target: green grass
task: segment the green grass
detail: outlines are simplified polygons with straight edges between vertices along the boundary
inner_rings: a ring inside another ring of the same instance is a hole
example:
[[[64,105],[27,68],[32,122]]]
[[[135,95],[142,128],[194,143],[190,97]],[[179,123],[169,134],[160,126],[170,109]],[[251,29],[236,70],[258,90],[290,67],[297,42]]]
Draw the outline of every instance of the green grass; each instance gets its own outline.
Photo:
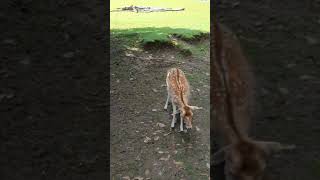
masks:
[[[186,39],[191,39],[196,36],[205,33],[209,33],[210,29],[210,1],[196,0],[111,0],[111,10],[131,5],[138,6],[163,7],[164,8],[185,8],[185,11],[171,12],[158,12],[146,13],[124,12],[110,12],[110,27],[112,35],[124,35],[129,38],[133,35],[138,36],[142,43],[155,42],[171,42],[170,35],[175,34]]]

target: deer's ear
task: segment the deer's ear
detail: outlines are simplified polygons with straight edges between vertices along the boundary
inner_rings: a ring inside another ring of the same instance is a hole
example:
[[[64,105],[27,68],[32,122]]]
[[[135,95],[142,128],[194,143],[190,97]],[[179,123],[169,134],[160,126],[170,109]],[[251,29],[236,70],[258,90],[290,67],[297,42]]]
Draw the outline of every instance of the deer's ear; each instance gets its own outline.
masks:
[[[221,149],[220,150],[213,154],[213,165],[217,165],[223,163],[225,160],[225,156],[226,152],[229,148],[229,144],[228,146],[226,146]]]
[[[203,109],[202,107],[194,106],[190,106],[189,105],[190,109],[194,110]]]
[[[296,146],[294,145],[290,145],[282,144],[278,142],[266,141],[257,141],[257,144],[269,155],[271,155],[279,152],[285,150],[292,150],[296,148]]]

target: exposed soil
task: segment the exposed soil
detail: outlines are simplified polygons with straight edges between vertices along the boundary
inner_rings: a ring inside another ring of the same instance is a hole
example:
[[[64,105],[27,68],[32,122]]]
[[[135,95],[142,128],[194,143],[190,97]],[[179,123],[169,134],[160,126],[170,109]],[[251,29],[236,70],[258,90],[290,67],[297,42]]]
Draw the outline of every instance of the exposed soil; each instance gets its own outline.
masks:
[[[256,99],[258,106],[256,110],[257,117],[254,119],[254,123],[252,135],[258,139],[278,141],[285,143],[297,145],[297,149],[291,152],[282,153],[270,159],[267,170],[267,179],[272,180],[298,180],[302,179],[311,180],[316,180],[320,178],[320,145],[319,141],[320,133],[320,115],[319,111],[320,103],[320,78],[319,63],[320,55],[319,51],[320,45],[320,36],[319,32],[320,24],[320,6],[319,1],[299,1],[295,0],[275,1],[255,1],[251,0],[238,2],[225,0],[220,3],[218,7],[220,20],[234,31],[240,38],[243,48],[251,63],[255,72],[255,77],[257,85],[256,89],[257,95]],[[221,167],[217,167],[215,179],[221,180],[223,172]]]
[[[106,166],[106,162],[109,156],[106,140],[107,119],[106,102],[106,70],[108,62],[106,58],[107,41],[107,21],[101,19],[105,13],[106,2],[76,0],[68,1],[39,1],[3,0],[0,4],[0,95],[0,142],[1,152],[0,163],[2,180],[45,179],[75,179],[79,180],[90,179],[106,179],[108,172]]]
[[[111,36],[111,42],[114,46],[111,50],[111,87],[110,91],[111,103],[111,175],[112,179],[140,178],[163,179],[208,179],[209,175],[210,152],[209,91],[209,39],[191,43],[183,42],[191,46],[196,47],[206,45],[201,51],[202,56],[198,55],[192,55],[187,57],[183,56],[178,48],[167,48],[163,46],[157,49],[149,50],[142,48],[136,47],[129,43],[127,39],[117,39]],[[168,111],[163,110],[167,95],[166,88],[166,71],[172,67],[179,67],[184,71],[192,88],[190,104],[203,107],[204,110],[194,110],[194,117],[193,130],[186,132],[179,132],[179,123],[177,123],[173,131],[170,126],[172,109],[169,104]]]

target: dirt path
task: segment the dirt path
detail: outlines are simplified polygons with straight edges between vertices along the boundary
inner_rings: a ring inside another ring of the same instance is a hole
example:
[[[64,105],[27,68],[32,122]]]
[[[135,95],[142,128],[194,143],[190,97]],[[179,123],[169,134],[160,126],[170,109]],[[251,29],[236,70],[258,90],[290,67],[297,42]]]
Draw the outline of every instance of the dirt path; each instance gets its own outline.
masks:
[[[242,42],[243,48],[251,61],[255,71],[257,86],[257,102],[259,106],[252,134],[258,138],[266,140],[272,140],[296,144],[297,148],[294,152],[288,153],[282,153],[274,158],[270,159],[268,170],[268,175],[269,179],[279,180],[298,180],[302,179],[311,180],[316,180],[320,178],[320,145],[319,141],[320,133],[320,114],[318,109],[320,100],[320,80],[319,61],[320,55],[319,51],[320,39],[319,33],[320,23],[319,19],[320,17],[319,9],[320,5],[317,1],[303,1],[292,0],[288,1],[249,1],[243,1],[239,4],[233,7],[234,1],[225,1],[219,4],[219,9],[220,19],[227,25],[236,32]]]
[[[188,57],[184,57],[176,50],[168,48],[163,48],[156,50],[146,51],[142,49],[131,47],[124,48],[126,42],[110,38],[113,44],[119,45],[111,50],[111,89],[110,93],[111,97],[111,177],[114,179],[141,177],[155,179],[208,179],[209,173],[209,151],[210,153],[209,119],[209,41],[207,40],[197,43],[205,43],[207,48],[202,50],[205,56]],[[179,133],[176,125],[175,131],[170,130],[171,117],[169,112],[162,110],[166,99],[166,89],[165,84],[166,72],[169,67],[180,67],[186,74],[192,88],[191,95],[191,103],[205,108],[194,112],[194,127],[191,132],[185,133]]]

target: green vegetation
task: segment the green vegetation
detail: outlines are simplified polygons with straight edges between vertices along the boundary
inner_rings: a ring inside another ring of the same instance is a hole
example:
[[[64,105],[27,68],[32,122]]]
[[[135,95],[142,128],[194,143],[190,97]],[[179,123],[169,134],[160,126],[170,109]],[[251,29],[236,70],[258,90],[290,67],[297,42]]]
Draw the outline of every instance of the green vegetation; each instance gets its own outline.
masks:
[[[185,40],[193,39],[203,35],[209,33],[210,29],[210,2],[202,0],[125,0],[111,0],[111,10],[133,5],[136,6],[145,6],[167,8],[185,8],[185,11],[171,12],[159,12],[143,13],[127,12],[123,11],[119,12],[110,12],[110,17],[111,25],[110,23],[111,35],[116,36],[126,36],[126,38],[131,38],[136,37],[144,44],[157,42],[164,43],[169,43],[174,45],[178,44],[173,40],[172,36],[177,36]]]

